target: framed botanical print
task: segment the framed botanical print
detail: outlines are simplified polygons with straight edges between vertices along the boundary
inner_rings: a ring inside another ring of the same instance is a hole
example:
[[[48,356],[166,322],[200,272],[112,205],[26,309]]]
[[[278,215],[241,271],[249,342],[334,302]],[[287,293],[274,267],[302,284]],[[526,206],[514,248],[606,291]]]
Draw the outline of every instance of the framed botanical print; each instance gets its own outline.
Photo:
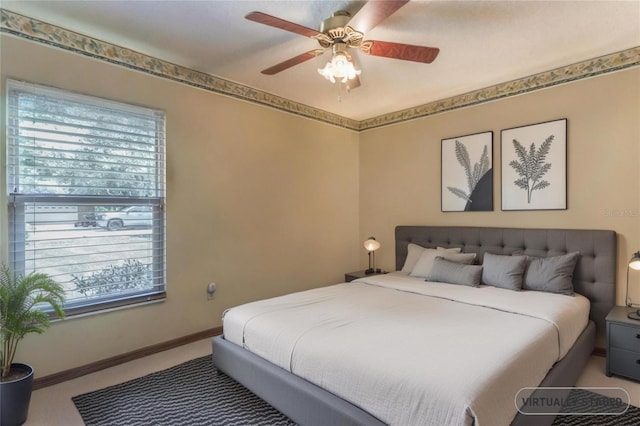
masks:
[[[441,211],[446,212],[479,211],[493,211],[493,171],[492,167],[493,145],[493,131],[486,132],[446,139],[441,140]]]
[[[501,132],[501,198],[502,210],[546,210],[567,209],[567,119],[551,121],[503,130]]]

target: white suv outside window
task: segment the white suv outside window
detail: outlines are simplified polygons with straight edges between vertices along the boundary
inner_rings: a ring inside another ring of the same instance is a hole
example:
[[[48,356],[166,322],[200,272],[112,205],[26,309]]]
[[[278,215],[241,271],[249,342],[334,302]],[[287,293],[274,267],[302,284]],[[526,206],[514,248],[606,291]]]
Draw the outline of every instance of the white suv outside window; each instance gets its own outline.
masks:
[[[151,227],[153,223],[153,207],[149,205],[150,206],[130,206],[124,207],[115,212],[108,212],[96,215],[96,222],[98,226],[112,230],[118,230],[124,227]]]

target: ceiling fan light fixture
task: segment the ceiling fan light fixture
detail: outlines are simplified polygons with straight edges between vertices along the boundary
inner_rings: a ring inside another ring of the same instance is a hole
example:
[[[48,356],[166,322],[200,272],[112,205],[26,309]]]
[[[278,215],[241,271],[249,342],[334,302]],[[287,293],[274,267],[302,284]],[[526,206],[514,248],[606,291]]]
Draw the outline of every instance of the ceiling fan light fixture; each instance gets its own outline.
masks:
[[[264,75],[273,75],[314,58],[331,48],[333,52],[332,59],[322,68],[318,68],[318,73],[333,83],[340,81],[340,91],[344,87],[347,93],[361,85],[359,76],[361,72],[355,68],[354,61],[347,49],[358,49],[361,54],[424,63],[432,63],[440,52],[438,48],[375,40],[364,40],[364,34],[382,22],[411,0],[394,0],[392,1],[366,1],[353,18],[347,11],[341,10],[337,11],[329,18],[322,21],[318,31],[280,18],[256,11],[248,13],[245,18],[251,21],[297,34],[316,40],[322,49],[316,49],[298,55],[261,71]]]
[[[344,53],[339,52],[339,53],[334,54],[333,58],[326,64],[324,68],[319,68],[318,73],[333,83],[339,80],[343,83],[353,79],[361,73],[361,70],[356,70],[353,64]]]

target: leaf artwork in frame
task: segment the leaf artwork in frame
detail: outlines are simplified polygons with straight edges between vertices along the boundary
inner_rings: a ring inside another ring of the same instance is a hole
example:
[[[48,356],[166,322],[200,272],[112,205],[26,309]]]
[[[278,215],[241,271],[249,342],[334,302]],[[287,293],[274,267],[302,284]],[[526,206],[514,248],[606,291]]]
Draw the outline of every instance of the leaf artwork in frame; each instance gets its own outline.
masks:
[[[442,140],[441,152],[442,156],[441,167],[441,208],[443,212],[470,211],[493,211],[493,182],[492,157],[493,131],[475,134]]]
[[[532,142],[528,151],[514,138],[513,144],[518,160],[513,160],[508,164],[518,173],[519,178],[514,181],[514,184],[527,192],[527,203],[531,205],[531,199],[533,191],[543,189],[551,185],[549,182],[543,179],[544,175],[551,169],[552,164],[545,161],[555,135],[550,135],[541,145],[537,150],[534,142]]]
[[[559,120],[503,130],[501,135],[502,179],[502,210],[541,210],[566,209],[566,139],[567,119]]]

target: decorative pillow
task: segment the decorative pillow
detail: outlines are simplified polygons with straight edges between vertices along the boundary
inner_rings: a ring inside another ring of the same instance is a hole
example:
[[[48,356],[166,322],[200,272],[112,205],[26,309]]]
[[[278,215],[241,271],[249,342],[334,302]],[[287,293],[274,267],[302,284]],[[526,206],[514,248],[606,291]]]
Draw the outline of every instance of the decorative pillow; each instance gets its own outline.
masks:
[[[542,291],[568,295],[574,295],[573,282],[572,284],[574,270],[579,256],[579,252],[574,252],[564,255],[544,258],[534,257],[527,257],[528,264],[525,270],[522,288],[526,290]]]
[[[410,273],[413,269],[422,254],[426,250],[435,250],[433,249],[428,249],[418,245],[409,242],[408,247],[408,253],[403,266],[400,272]],[[441,250],[451,252],[459,253],[461,250],[461,248],[454,248],[446,249],[438,246],[437,250]]]
[[[440,256],[438,256],[434,259],[432,268],[427,278],[427,281],[434,281],[462,285],[475,287],[479,287],[481,278],[483,266],[481,265],[475,265],[463,264],[447,260]]]
[[[520,291],[522,287],[523,276],[528,259],[524,256],[518,256],[498,255],[486,252],[484,255],[483,262],[482,283],[486,285]]]
[[[476,254],[474,253],[455,253],[444,250],[440,250],[426,249],[422,254],[416,263],[410,274],[411,276],[425,278],[429,275],[434,261],[437,256],[440,256],[447,260],[459,263],[470,264],[475,260]]]
[[[443,250],[449,252],[456,253],[460,253],[462,249],[463,248],[458,247],[454,247],[448,248],[438,246],[437,249],[438,250]]]

